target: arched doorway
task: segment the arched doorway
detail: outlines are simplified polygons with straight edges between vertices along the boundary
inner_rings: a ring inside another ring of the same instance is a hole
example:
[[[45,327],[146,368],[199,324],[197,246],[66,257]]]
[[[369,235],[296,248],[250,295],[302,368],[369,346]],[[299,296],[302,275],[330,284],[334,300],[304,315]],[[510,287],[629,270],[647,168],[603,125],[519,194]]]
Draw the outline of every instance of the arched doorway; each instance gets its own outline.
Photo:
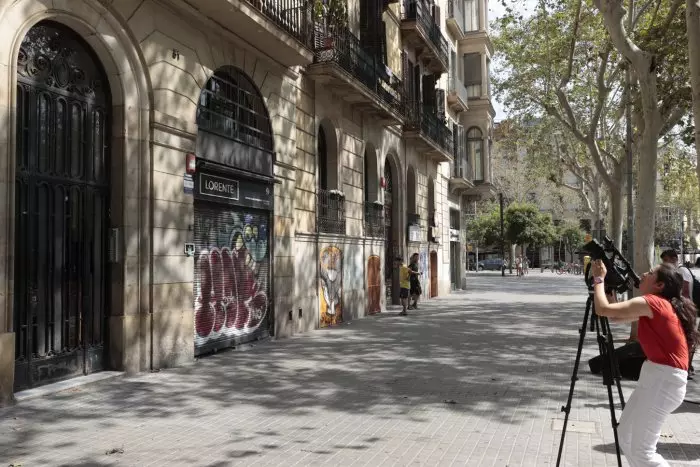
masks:
[[[14,328],[16,335],[15,391],[101,370],[106,366],[106,345],[109,292],[108,257],[110,174],[110,95],[104,70],[89,45],[76,32],[58,23],[44,20],[29,30],[21,44],[17,62],[17,118],[15,210]]]
[[[398,213],[398,185],[397,180],[398,170],[389,156],[385,160],[383,175],[384,181],[384,229],[385,251],[385,295],[387,304],[395,304],[399,302],[398,275],[395,270],[394,263],[395,259],[400,253],[400,240],[397,234],[397,227],[399,222]]]
[[[273,210],[273,137],[271,124],[264,100],[255,85],[243,71],[234,67],[225,67],[218,70],[210,77],[201,93],[197,114],[198,131],[197,140],[197,170],[194,193],[194,242],[195,246],[194,299],[195,320],[194,327],[195,356],[234,345],[267,337],[273,333],[273,318],[268,307],[271,290],[271,218]]]
[[[430,253],[429,261],[430,263],[430,298],[438,297],[438,253],[433,249]]]

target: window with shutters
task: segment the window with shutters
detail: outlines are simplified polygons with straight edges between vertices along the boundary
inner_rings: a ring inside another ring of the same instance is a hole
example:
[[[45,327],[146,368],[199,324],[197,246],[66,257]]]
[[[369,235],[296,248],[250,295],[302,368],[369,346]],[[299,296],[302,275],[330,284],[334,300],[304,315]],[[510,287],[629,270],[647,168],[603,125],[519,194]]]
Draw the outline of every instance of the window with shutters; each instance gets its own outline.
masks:
[[[484,171],[483,150],[484,146],[483,139],[483,133],[478,127],[471,127],[467,134],[467,158],[473,169],[474,173],[474,181],[484,181]]]
[[[422,78],[422,99],[424,111],[428,111],[432,113],[436,111],[436,92],[435,87],[436,81],[434,75],[423,75]]]
[[[481,54],[477,53],[470,53],[463,56],[464,83],[467,90],[467,94],[469,98],[481,98],[482,80]]]
[[[437,112],[436,112],[438,120],[443,125],[446,119],[445,98],[446,100],[445,91],[442,89],[437,89],[435,93],[436,99],[436,106]]]
[[[464,0],[465,12],[465,31],[470,32],[479,31],[480,27],[480,13],[479,4],[482,0]]]

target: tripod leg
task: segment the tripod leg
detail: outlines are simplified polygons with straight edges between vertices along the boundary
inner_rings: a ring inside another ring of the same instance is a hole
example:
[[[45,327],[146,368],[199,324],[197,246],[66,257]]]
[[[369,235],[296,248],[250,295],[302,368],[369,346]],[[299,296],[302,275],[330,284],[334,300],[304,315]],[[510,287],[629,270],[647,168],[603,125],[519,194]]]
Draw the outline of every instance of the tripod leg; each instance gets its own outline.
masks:
[[[579,331],[579,340],[571,382],[566,406],[561,407],[561,411],[565,413],[557,459],[556,466],[559,467],[560,465],[564,442],[566,433],[566,429],[570,412],[574,389],[580,362],[589,316],[591,310],[593,297],[589,294],[587,301],[582,325]]]
[[[613,381],[616,383],[622,406],[624,409],[624,395],[623,397],[620,381],[620,372],[614,352],[613,338],[607,318],[597,316],[594,308],[592,320],[595,320],[600,353],[602,357],[603,365],[603,381],[607,388],[610,413],[611,415],[611,425],[613,430],[618,464],[621,467],[621,452],[619,442],[617,427],[617,421],[612,387]]]

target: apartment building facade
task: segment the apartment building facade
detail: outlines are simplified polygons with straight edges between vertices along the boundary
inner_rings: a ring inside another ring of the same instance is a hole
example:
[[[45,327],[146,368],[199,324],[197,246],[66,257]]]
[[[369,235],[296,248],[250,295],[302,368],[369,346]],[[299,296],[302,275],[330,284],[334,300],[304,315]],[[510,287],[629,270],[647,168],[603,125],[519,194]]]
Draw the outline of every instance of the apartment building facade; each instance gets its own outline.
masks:
[[[486,27],[486,0],[475,1],[468,30],[465,8],[473,2],[382,1],[216,0],[198,1],[0,0],[0,157],[5,194],[0,213],[6,227],[0,264],[0,402],[10,401],[15,391],[106,369],[136,372],[183,364],[215,350],[271,337],[283,337],[385,311],[399,297],[395,257],[419,252],[426,298],[443,295],[464,283],[464,241],[462,211],[474,198],[491,195],[489,153],[492,114],[488,86],[488,61],[492,52]]]

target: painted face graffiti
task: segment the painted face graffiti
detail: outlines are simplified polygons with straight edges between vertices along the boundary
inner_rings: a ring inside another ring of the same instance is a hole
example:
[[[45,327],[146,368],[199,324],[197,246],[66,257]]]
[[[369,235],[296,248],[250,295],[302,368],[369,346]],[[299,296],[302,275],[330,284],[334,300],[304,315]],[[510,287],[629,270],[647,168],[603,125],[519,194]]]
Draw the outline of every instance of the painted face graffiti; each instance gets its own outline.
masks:
[[[266,274],[260,274],[261,265],[265,262],[267,254],[267,225],[255,225],[252,216],[246,216],[245,224],[238,215],[232,214],[215,232],[212,224],[206,225],[212,229],[203,233],[205,238],[215,242],[215,246],[200,251],[196,265],[195,304],[195,319],[196,339],[201,342],[222,336],[235,336],[250,333],[257,329],[267,313]]]
[[[320,275],[321,325],[324,326],[337,323],[342,321],[342,253],[338,247],[331,246],[323,249],[320,255]]]

